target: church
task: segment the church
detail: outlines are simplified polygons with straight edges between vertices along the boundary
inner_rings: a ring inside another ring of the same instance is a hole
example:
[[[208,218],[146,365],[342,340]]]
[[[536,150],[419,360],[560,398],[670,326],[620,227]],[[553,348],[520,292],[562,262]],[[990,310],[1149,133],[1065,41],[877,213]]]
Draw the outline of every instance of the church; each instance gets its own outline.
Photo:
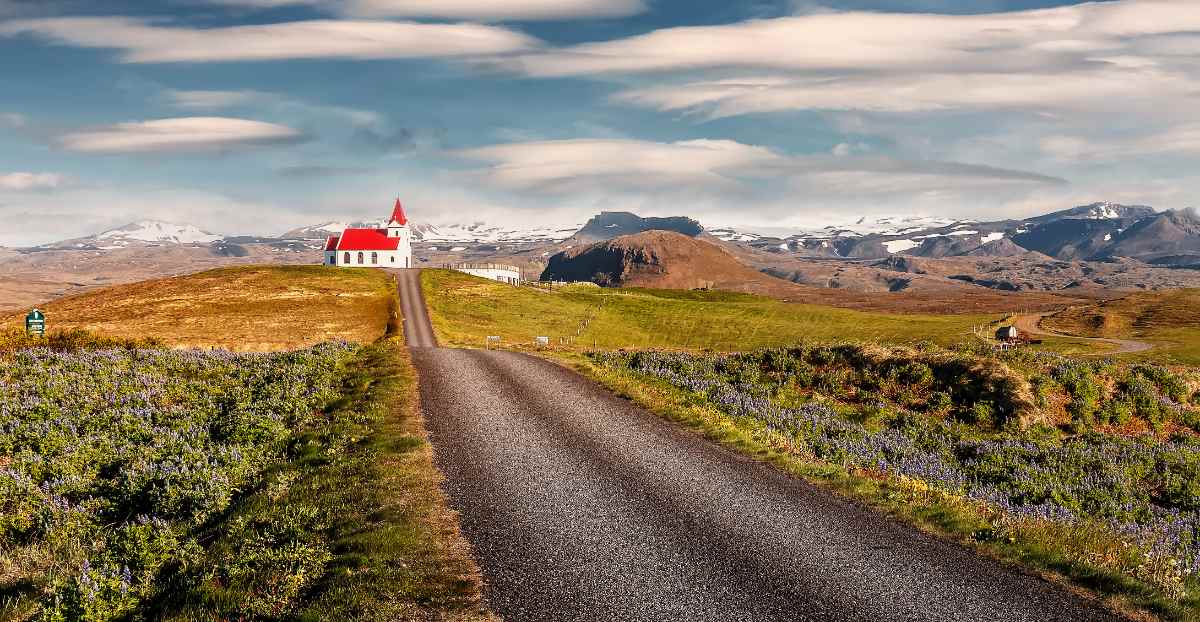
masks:
[[[385,227],[381,229],[367,228],[346,228],[340,236],[329,236],[325,246],[325,265],[347,267],[408,268],[413,267],[412,254],[412,236],[404,210],[399,199],[397,199],[391,216]]]

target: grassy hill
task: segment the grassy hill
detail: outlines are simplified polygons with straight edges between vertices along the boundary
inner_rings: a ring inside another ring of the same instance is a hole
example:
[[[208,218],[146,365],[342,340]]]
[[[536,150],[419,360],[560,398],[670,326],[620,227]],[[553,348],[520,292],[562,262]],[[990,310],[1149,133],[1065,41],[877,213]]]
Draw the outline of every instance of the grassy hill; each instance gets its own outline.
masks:
[[[392,311],[394,286],[388,276],[382,272],[333,269],[316,266],[280,266],[223,268],[185,276],[160,279],[113,287],[57,300],[42,307],[47,316],[48,331],[82,329],[114,338],[155,338],[177,347],[217,347],[240,351],[269,351],[298,348],[337,338],[367,344],[385,334]],[[4,318],[3,326],[23,328],[23,312]]]
[[[799,340],[824,341],[848,339],[876,342],[905,343],[929,341],[948,346],[970,340],[972,326],[1000,321],[1002,314],[935,315],[868,312],[827,306],[790,303],[753,295],[727,292],[601,288],[573,286],[552,293],[526,288],[517,288],[445,270],[423,271],[423,283],[434,327],[443,344],[480,347],[489,335],[500,336],[506,346],[532,344],[536,336],[549,336],[554,346],[572,349],[657,347],[732,351],[795,343]],[[1068,340],[1056,340],[1052,347],[1073,347]]]
[[[1124,298],[1081,307],[1072,308],[1043,320],[1043,325],[1052,330],[1090,337],[1137,339],[1155,344],[1155,350],[1135,356],[1193,365],[1200,365],[1200,289],[1185,289],[1135,293]]]

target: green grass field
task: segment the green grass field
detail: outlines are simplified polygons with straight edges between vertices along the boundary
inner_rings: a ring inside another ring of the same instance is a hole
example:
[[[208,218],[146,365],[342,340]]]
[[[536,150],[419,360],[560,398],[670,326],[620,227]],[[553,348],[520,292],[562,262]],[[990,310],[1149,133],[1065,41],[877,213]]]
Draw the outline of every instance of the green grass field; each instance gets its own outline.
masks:
[[[553,347],[571,350],[594,348],[675,348],[729,351],[792,343],[801,340],[827,341],[848,339],[877,342],[902,343],[932,341],[946,346],[971,341],[971,327],[998,321],[1002,315],[945,315],[887,314],[784,302],[747,294],[696,291],[613,289],[575,286],[551,293],[529,288],[517,288],[446,270],[425,270],[422,277],[432,322],[442,344],[481,348],[489,335],[500,336],[505,347],[531,346],[537,336],[549,336]]]

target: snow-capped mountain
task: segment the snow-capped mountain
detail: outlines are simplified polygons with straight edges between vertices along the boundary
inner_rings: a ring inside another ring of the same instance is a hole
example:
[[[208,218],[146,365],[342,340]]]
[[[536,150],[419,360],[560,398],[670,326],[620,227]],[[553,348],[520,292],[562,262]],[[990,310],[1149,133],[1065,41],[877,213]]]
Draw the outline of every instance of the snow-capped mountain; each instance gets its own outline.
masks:
[[[345,222],[332,221],[324,223],[296,228],[283,233],[279,237],[285,239],[323,239],[333,235],[339,235],[351,225]]]
[[[524,227],[498,226],[485,223],[475,223],[467,225],[453,224],[432,225],[428,224],[413,224],[413,236],[416,241],[429,243],[446,242],[471,243],[534,243],[543,242],[556,243],[571,237],[580,229],[582,225],[562,226],[534,226]]]
[[[172,223],[154,220],[142,220],[93,235],[44,245],[40,248],[62,249],[79,248],[110,250],[135,246],[168,245],[209,244],[224,238],[202,230],[194,225]]]
[[[557,243],[570,237],[580,229],[580,225],[562,226],[533,226],[525,227],[503,226],[478,222],[469,224],[439,224],[411,223],[414,240],[418,242],[433,243],[489,244]],[[329,236],[340,235],[346,227],[367,228],[383,228],[387,223],[382,221],[351,222],[329,222],[296,228],[279,236],[285,239],[324,239]]]
[[[151,220],[143,220],[97,234],[94,238],[99,241],[126,242],[137,242],[189,244],[207,244],[218,240],[222,237],[202,230],[192,225],[171,223]]]

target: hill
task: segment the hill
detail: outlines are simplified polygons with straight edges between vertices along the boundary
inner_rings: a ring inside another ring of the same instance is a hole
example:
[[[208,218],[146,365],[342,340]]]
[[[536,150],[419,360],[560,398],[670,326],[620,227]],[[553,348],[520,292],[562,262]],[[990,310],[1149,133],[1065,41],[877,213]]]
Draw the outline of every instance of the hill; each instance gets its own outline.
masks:
[[[1071,308],[1044,319],[1042,325],[1054,331],[1091,337],[1144,340],[1155,344],[1154,357],[1167,357],[1181,363],[1200,365],[1200,288],[1149,292],[1138,292],[1119,299]]]
[[[712,243],[679,233],[667,231],[647,231],[564,251],[551,257],[542,276],[542,280],[577,281],[592,281],[605,286],[637,287],[665,289],[727,289],[745,291],[757,283],[774,279],[746,266],[730,253]]]
[[[153,337],[177,347],[220,347],[238,351],[268,351],[290,349],[336,339],[368,343],[385,334],[392,311],[393,286],[386,274],[374,271],[352,271],[315,267],[257,267],[222,268],[196,274],[121,285],[60,299],[44,306],[49,330],[82,329],[112,337],[125,338]],[[5,317],[4,325],[21,328],[23,313]]]
[[[1105,251],[1108,255],[1136,257],[1151,263],[1180,266],[1200,266],[1200,217],[1195,210],[1171,210],[1138,221],[1120,233]]]

